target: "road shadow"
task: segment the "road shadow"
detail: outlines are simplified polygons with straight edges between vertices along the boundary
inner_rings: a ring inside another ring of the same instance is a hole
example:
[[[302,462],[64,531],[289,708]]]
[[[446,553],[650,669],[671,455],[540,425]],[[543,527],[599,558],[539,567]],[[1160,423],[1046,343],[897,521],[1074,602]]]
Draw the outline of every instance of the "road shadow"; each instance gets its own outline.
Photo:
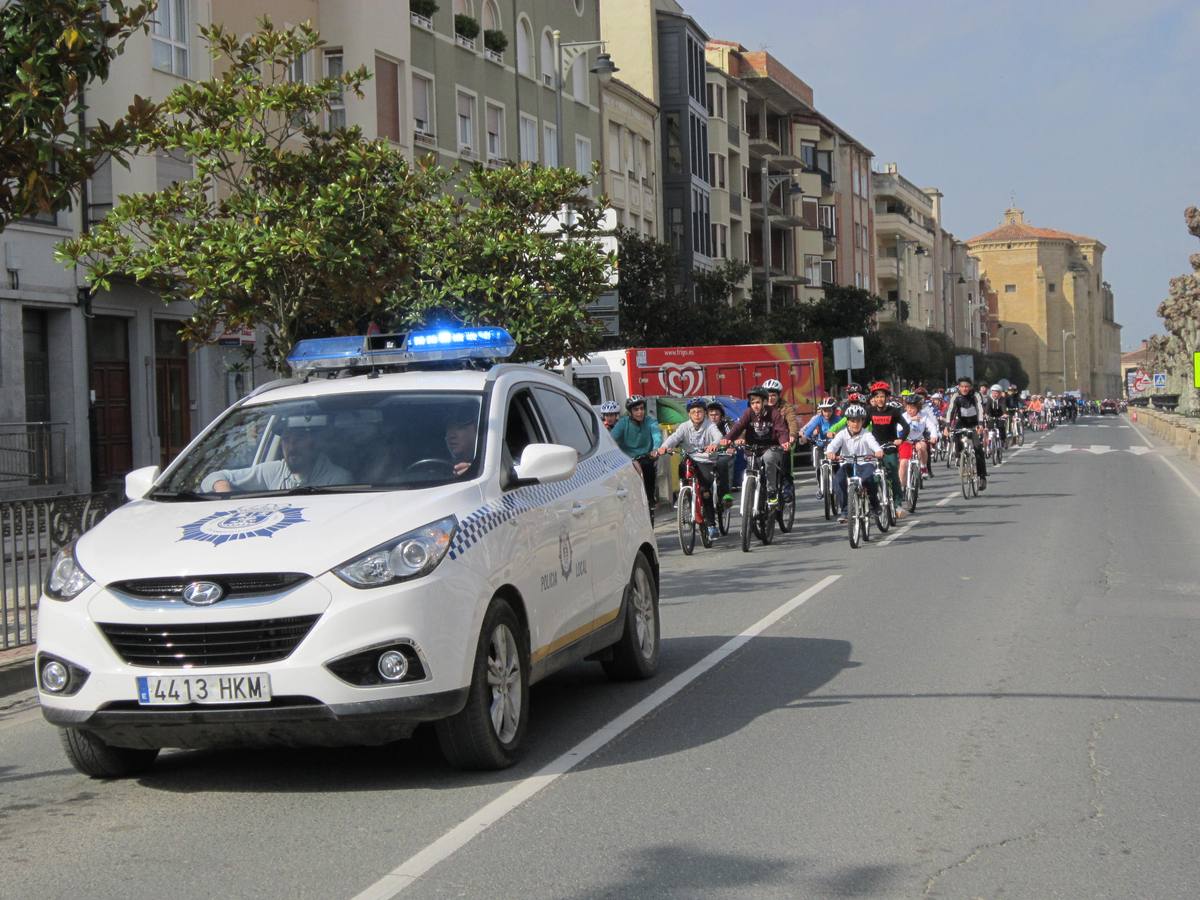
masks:
[[[573,900],[594,900],[637,897],[690,898],[714,896],[794,897],[819,896],[880,896],[902,892],[898,877],[906,868],[895,864],[849,866],[826,875],[813,870],[826,868],[821,862],[800,857],[782,858],[707,849],[690,845],[660,843],[625,854],[617,861],[624,871],[618,879],[565,895]]]
[[[470,786],[515,783],[533,774],[730,639],[727,635],[669,639],[663,642],[663,672],[647,682],[611,682],[597,664],[578,664],[552,676],[532,689],[527,755],[520,763],[502,772],[466,773],[451,769],[442,759],[431,727],[420,727],[411,739],[379,747],[325,748],[256,748],[167,752],[138,781],[146,789],[169,792],[313,793],[418,789],[459,789]],[[737,732],[763,714],[789,706],[833,680],[845,668],[852,667],[849,641],[779,636],[760,636],[745,644],[619,737],[621,760],[603,751],[587,759],[582,768],[604,767],[630,759],[664,757],[710,743]],[[688,726],[659,731],[668,714],[681,713]],[[654,730],[654,740],[645,740],[648,727]]]

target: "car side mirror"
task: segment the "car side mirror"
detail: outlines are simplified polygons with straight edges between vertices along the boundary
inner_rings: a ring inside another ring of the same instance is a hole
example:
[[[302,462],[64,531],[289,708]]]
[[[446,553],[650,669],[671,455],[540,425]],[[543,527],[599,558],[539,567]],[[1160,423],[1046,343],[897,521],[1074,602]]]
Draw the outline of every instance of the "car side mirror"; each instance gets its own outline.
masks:
[[[161,473],[161,468],[156,465],[139,468],[128,473],[125,477],[125,493],[128,499],[133,500],[143,499],[151,489]]]
[[[514,468],[519,483],[528,484],[554,482],[568,479],[575,474],[579,453],[573,448],[565,445],[532,443],[526,446]]]

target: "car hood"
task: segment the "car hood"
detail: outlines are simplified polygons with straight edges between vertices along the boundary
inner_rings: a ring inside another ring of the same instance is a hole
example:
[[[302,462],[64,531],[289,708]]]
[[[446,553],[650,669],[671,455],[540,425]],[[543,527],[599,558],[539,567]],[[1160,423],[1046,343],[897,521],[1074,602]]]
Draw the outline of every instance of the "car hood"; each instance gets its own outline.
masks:
[[[454,513],[460,518],[479,505],[479,486],[465,485],[413,491],[234,499],[198,502],[133,501],[117,509],[79,539],[75,553],[84,570],[99,583],[145,577],[214,575],[238,572],[297,572],[315,576],[405,532]]]

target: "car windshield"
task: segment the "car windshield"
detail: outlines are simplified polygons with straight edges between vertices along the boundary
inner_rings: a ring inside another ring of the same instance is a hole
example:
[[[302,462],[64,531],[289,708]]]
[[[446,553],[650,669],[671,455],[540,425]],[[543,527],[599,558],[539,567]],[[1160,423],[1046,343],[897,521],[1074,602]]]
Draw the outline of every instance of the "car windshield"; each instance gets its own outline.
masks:
[[[343,393],[317,398],[253,404],[234,409],[174,466],[149,498],[163,500],[213,499],[218,496],[275,495],[418,489],[470,478],[478,471],[482,432],[482,395],[473,393],[427,392]]]

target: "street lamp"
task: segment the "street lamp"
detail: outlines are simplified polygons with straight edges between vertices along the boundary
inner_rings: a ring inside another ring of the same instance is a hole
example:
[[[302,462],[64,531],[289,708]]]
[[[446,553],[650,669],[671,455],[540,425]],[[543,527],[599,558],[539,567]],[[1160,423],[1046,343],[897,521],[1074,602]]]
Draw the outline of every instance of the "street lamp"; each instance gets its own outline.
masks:
[[[793,182],[790,174],[769,175],[768,164],[764,162],[760,170],[763,216],[764,221],[762,243],[765,282],[766,304],[766,314],[770,315],[772,308],[773,281],[771,274],[772,252],[770,206],[770,198],[775,189],[786,182],[791,182],[787,192],[789,196],[805,193],[798,183]]]
[[[1077,334],[1073,331],[1062,330],[1062,354],[1063,376],[1063,388],[1064,394],[1068,389],[1067,370],[1066,343],[1068,337],[1075,338]]]
[[[552,34],[557,63],[556,82],[556,128],[557,164],[562,167],[564,156],[563,111],[563,82],[578,57],[595,48],[604,48],[606,42],[601,40],[561,42],[561,32],[555,29]],[[597,75],[601,85],[606,84],[619,69],[613,62],[609,53],[602,49],[595,63],[588,71]]]
[[[916,246],[915,255],[920,256],[928,253],[925,247],[921,245],[919,241],[904,239],[897,234],[896,241],[897,281],[897,293],[896,320],[897,324],[901,324],[901,303],[903,302],[901,269],[903,256],[903,247],[908,246]]]
[[[949,305],[950,314],[947,316],[947,298],[950,294],[949,287],[949,280],[950,276],[958,275],[956,284],[960,286],[967,283],[961,271],[947,271],[943,273],[943,333],[947,333],[953,343],[955,339],[954,330],[953,305],[952,301]],[[949,325],[949,332],[944,331],[947,325]]]

